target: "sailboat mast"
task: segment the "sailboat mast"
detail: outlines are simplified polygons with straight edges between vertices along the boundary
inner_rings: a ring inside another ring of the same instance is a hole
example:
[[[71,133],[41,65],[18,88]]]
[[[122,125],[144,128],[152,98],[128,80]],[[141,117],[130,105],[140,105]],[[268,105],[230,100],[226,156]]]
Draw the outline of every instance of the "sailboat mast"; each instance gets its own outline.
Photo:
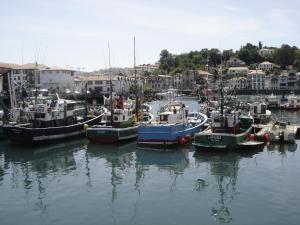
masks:
[[[136,63],[135,47],[135,35],[134,38],[134,68],[135,84],[135,108],[136,118],[137,122],[139,120],[139,116],[138,95],[137,78]]]
[[[110,107],[111,113],[110,120],[112,126],[113,120],[113,101],[112,97],[113,99],[112,92],[112,73],[111,68],[110,53],[110,46],[108,41],[108,52],[109,60],[108,58],[109,63],[109,67],[110,81]]]

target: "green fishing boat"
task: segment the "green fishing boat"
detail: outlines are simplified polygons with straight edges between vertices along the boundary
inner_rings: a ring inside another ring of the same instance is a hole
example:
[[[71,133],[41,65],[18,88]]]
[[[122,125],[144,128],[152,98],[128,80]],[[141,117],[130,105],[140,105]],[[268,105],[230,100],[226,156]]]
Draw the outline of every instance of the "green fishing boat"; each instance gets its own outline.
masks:
[[[220,151],[237,150],[243,148],[245,144],[248,140],[247,138],[252,130],[253,117],[249,115],[243,115],[239,112],[233,109],[224,109],[224,101],[222,76],[220,76],[220,86],[219,90],[220,96],[220,110],[212,111],[211,114],[211,122],[208,128],[201,132],[196,134],[194,140],[193,144],[196,150],[205,150],[210,151],[215,150]]]
[[[237,150],[240,148],[240,144],[248,141],[248,137],[251,132],[252,128],[253,118],[249,116],[245,115],[239,115],[235,112],[228,114],[222,114],[218,111],[213,111],[211,117],[211,124],[208,128],[201,132],[196,134],[194,140],[193,144],[196,150],[207,150],[209,151],[216,150],[220,151]]]

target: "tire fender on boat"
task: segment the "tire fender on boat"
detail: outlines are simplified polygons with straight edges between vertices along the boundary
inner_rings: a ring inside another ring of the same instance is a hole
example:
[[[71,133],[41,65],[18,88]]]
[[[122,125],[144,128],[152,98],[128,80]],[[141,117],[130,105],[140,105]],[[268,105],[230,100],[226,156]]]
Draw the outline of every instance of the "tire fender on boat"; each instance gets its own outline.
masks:
[[[255,135],[250,133],[247,135],[247,137],[248,141],[252,141],[255,140]]]
[[[266,132],[263,136],[263,140],[266,141],[266,142],[270,140],[270,136],[268,132]]]
[[[185,138],[187,142],[191,140],[192,136],[191,138],[191,135],[187,135],[183,138]]]
[[[86,131],[89,127],[89,125],[85,123],[83,125],[83,130]]]
[[[187,143],[187,139],[186,141],[185,137],[183,137],[179,138],[179,141],[178,141],[180,145],[185,145]]]

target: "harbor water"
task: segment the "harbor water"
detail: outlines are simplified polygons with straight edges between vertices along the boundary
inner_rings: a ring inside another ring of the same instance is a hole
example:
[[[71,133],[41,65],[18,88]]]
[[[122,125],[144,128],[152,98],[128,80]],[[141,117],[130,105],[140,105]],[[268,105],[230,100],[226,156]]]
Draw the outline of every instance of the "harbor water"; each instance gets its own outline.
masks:
[[[136,142],[132,142],[115,145],[106,145],[94,144],[83,138],[79,138],[58,143],[32,147],[18,146],[4,140],[0,142],[0,224],[5,225],[28,224],[84,225],[100,224],[145,225],[188,224],[221,224],[225,223],[241,225],[264,224],[280,225],[284,224],[298,225],[300,220],[300,157],[299,140],[295,144],[283,145],[269,144],[259,151],[247,152],[210,153],[206,152],[195,152],[191,144],[162,151],[145,149],[137,146]],[[200,105],[193,99],[185,99],[186,104],[196,111]],[[286,116],[296,123],[300,112],[285,112]],[[154,115],[164,102],[151,102]],[[273,114],[280,115],[280,111]]]

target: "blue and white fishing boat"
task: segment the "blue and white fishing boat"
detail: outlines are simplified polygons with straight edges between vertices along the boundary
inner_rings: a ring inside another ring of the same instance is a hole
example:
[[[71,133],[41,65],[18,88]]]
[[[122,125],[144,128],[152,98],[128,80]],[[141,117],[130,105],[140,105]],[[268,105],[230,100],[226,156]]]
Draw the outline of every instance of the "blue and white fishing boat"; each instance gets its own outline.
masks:
[[[204,125],[207,120],[207,116],[201,113],[195,112],[191,114],[188,113],[188,108],[182,102],[178,101],[172,101],[167,104],[161,108],[158,114],[158,121],[154,123],[141,125],[138,129],[138,144],[145,145],[166,146],[178,144],[184,144],[188,142],[197,132],[201,131]]]

